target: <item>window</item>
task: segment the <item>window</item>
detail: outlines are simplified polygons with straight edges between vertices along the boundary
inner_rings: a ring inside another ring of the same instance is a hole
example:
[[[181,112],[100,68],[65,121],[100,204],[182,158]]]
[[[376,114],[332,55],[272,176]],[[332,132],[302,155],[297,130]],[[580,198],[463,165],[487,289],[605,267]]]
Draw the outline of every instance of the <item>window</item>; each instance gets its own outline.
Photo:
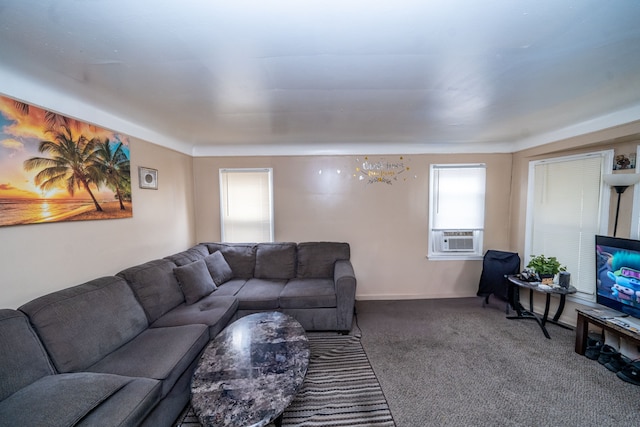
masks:
[[[429,258],[442,259],[476,258],[482,256],[482,242],[484,227],[486,164],[435,164],[430,166],[430,179]]]
[[[589,301],[595,301],[595,234],[607,234],[609,199],[609,192],[602,179],[602,175],[611,171],[613,156],[612,150],[530,162],[526,228],[525,257],[522,263],[526,266],[531,255],[556,256],[571,274],[571,284],[578,289],[577,297]]]
[[[221,237],[223,242],[272,242],[274,234],[273,215],[272,169],[220,169],[220,175]]]

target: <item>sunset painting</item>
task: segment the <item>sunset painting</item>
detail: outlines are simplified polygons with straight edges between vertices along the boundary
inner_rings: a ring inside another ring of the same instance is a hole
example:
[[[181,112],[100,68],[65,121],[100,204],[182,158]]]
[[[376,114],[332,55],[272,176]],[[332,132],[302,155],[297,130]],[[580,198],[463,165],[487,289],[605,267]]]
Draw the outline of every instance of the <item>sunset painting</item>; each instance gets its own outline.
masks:
[[[0,96],[0,226],[67,221],[125,218],[132,216],[130,161],[129,141],[126,136],[51,112],[4,96]]]

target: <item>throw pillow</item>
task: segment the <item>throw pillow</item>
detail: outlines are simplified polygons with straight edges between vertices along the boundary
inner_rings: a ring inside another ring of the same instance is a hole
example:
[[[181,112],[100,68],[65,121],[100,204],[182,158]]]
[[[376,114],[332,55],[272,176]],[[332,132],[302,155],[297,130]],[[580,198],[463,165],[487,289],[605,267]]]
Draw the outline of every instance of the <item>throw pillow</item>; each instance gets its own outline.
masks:
[[[216,285],[219,286],[229,280],[233,277],[233,273],[231,268],[224,257],[220,251],[217,251],[204,258],[204,261],[213,280]]]
[[[186,304],[190,305],[196,302],[202,298],[212,293],[217,288],[203,259],[192,263],[174,268],[174,272],[179,282],[185,297]]]
[[[233,274],[233,278],[242,279],[249,279],[254,277],[254,271],[256,259],[256,243],[209,243],[207,246],[211,254],[219,250],[232,270]]]

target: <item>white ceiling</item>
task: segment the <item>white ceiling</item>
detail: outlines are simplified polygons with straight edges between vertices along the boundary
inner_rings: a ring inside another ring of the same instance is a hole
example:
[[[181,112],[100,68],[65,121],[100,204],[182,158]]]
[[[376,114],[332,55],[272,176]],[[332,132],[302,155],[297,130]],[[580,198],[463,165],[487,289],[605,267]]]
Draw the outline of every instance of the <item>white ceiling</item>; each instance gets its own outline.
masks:
[[[114,0],[0,0],[0,92],[52,110],[195,155],[304,153],[508,151],[550,141],[554,136],[587,131],[640,119],[640,2],[636,0],[381,0],[163,0],[148,1]]]

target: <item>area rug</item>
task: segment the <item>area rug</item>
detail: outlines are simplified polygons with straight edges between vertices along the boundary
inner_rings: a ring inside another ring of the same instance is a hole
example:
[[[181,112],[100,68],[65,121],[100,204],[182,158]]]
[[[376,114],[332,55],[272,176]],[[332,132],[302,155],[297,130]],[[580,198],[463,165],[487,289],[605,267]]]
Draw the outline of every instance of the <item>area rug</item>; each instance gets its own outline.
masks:
[[[283,426],[355,426],[394,427],[395,424],[382,390],[358,337],[350,336],[319,334],[308,334],[311,352],[308,371],[303,386],[295,399],[283,414]],[[177,427],[196,427],[200,426],[190,406],[179,419]]]

